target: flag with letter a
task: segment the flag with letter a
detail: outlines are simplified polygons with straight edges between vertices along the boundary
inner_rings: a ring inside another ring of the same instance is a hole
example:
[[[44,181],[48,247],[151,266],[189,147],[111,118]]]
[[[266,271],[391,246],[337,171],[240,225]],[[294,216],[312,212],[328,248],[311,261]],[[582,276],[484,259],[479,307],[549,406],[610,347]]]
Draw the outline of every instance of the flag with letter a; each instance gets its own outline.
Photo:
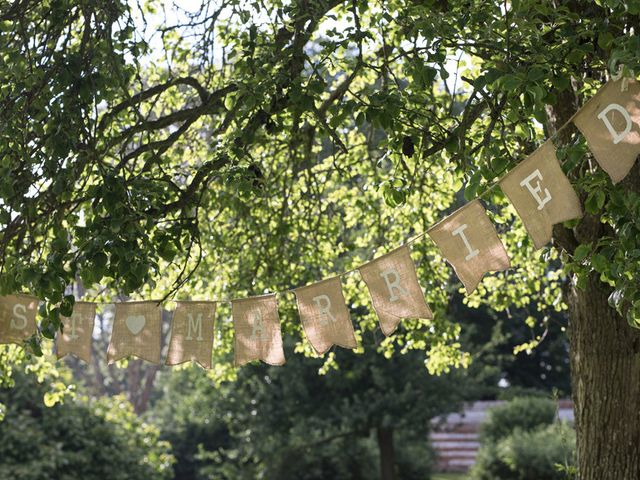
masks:
[[[216,303],[205,301],[178,301],[173,315],[171,333],[171,338],[166,361],[166,365],[175,365],[190,361],[195,361],[205,369],[211,369],[214,331],[214,320],[216,309]]]
[[[557,159],[554,144],[550,141],[546,141],[542,146],[505,176],[499,183],[501,188],[515,208],[523,222],[526,229],[532,239],[536,249],[540,249],[552,239],[552,225],[565,221],[582,217],[582,209],[578,198],[569,181],[562,171]]]
[[[36,319],[36,315],[38,307],[38,298],[20,294],[10,295],[0,297],[0,344],[14,343],[19,344],[26,339],[35,334],[37,330]]]
[[[312,346],[318,354],[325,354],[334,344],[346,348],[353,349],[357,347],[354,329],[349,315],[349,311],[345,304],[340,277],[334,277],[314,284],[299,288],[294,290],[304,332]]]
[[[68,354],[72,354],[87,363],[91,362],[91,343],[96,311],[96,304],[88,302],[75,302],[73,309],[72,315],[68,317],[61,316],[63,327],[63,331],[58,333],[56,339],[56,350],[58,359],[62,358]]]
[[[391,335],[396,329],[401,320],[405,318],[417,318],[430,319],[434,317],[426,302],[416,274],[415,267],[408,247],[404,246],[375,259],[359,268],[360,273],[369,290],[373,305],[379,319],[382,332],[387,336]]]
[[[283,365],[285,362],[276,294],[271,294],[262,296],[236,300],[232,300],[232,310],[235,338],[235,363],[237,367],[254,360],[261,360],[270,365]]]
[[[493,224],[487,216],[484,208],[479,200],[474,200],[461,208],[428,230],[428,234],[437,245],[445,258],[453,267],[458,277],[463,283],[468,294],[472,294],[486,272],[507,270],[510,266],[509,258]]]
[[[620,181],[628,174],[640,152],[640,84],[633,79],[621,79],[617,81],[610,81],[578,111],[573,120],[575,124],[586,138],[589,147],[598,163],[609,175],[614,183]]]
[[[112,334],[108,349],[108,365],[128,356],[133,355],[153,363],[160,363],[161,333],[161,309],[157,302],[151,301],[116,303]]]

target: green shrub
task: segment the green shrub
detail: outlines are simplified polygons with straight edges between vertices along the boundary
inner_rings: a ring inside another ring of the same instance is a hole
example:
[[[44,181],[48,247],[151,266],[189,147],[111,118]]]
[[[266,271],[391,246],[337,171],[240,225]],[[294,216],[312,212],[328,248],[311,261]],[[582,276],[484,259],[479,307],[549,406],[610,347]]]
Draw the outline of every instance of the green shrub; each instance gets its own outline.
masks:
[[[169,480],[172,476],[170,446],[165,442],[159,441],[159,432],[157,428],[145,423],[134,413],[130,403],[120,396],[91,402],[84,398],[68,399],[63,403],[48,407],[43,402],[44,393],[49,390],[46,385],[38,383],[34,376],[18,372],[14,375],[15,387],[8,389],[0,388],[0,401],[7,406],[6,414],[0,426],[0,480],[130,480]]]
[[[552,424],[554,420],[556,410],[555,403],[549,399],[533,397],[522,397],[516,398],[505,404],[495,408],[489,411],[487,420],[482,424],[480,432],[480,438],[482,443],[495,443],[511,434],[517,429],[528,431],[538,427]]]
[[[472,479],[477,480],[563,480],[568,478],[567,473],[574,469],[575,438],[575,432],[570,426],[564,423],[559,423],[530,431],[516,430],[496,443],[487,443],[482,445],[478,453],[477,461],[472,471]]]

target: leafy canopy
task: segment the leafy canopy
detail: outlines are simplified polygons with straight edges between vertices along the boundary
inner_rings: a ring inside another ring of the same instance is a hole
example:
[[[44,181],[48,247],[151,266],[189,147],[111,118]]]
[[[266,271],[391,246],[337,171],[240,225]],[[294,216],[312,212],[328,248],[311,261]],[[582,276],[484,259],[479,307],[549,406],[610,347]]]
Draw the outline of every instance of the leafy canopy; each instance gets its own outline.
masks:
[[[111,301],[117,294],[153,297],[234,297],[283,290],[350,269],[427,228],[446,213],[478,194],[529,153],[602,84],[610,70],[638,71],[640,40],[636,33],[640,4],[637,0],[487,2],[478,0],[386,1],[293,0],[283,1],[206,0],[174,7],[164,2],[28,0],[0,4],[0,217],[4,232],[0,244],[0,292],[30,291],[47,302],[41,312],[42,335],[51,338],[73,306],[70,286],[81,285],[91,294]],[[514,211],[496,190],[485,196],[515,266],[511,272],[489,277],[468,303],[490,302],[496,309],[534,305],[537,311],[565,309],[559,287],[572,271],[579,286],[593,270],[614,290],[612,301],[634,324],[640,316],[640,293],[636,288],[640,196],[624,186],[615,187],[593,164],[583,140],[573,132],[561,137],[561,159],[584,200],[588,216],[577,228],[561,228],[563,254],[554,249],[535,254]],[[390,355],[394,350],[424,349],[432,372],[468,362],[458,343],[459,325],[447,312],[447,301],[458,286],[434,245],[425,240],[414,245],[420,280],[435,314],[434,321],[407,321],[393,339],[381,339],[378,348]],[[363,332],[377,328],[363,285],[353,274],[345,280],[347,299]],[[281,302],[287,332],[301,333],[289,296]],[[219,354],[225,358],[231,348],[232,328],[227,320],[220,325]],[[599,228],[596,241],[581,234],[580,225]],[[30,343],[37,353],[39,337]]]

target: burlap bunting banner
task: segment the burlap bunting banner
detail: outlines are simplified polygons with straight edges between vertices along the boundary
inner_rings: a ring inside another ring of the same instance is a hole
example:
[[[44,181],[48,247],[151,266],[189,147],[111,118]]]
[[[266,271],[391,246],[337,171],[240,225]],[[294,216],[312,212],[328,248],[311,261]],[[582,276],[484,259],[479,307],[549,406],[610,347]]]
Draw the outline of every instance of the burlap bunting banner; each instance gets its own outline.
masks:
[[[499,183],[501,188],[514,206],[523,222],[525,227],[532,239],[536,249],[542,248],[552,239],[552,225],[583,216],[582,209],[578,198],[569,181],[562,171],[556,156],[555,148],[552,141],[548,141],[505,176]]]
[[[276,294],[274,294],[237,300],[232,301],[232,311],[235,333],[235,366],[241,366],[253,360],[261,360],[270,365],[283,365],[285,361]]]
[[[36,315],[38,308],[38,299],[31,296],[18,294],[0,297],[0,344],[15,343],[19,344],[37,332]]]
[[[553,225],[583,216],[579,199],[560,166],[553,143],[549,140],[501,179],[499,185],[517,211],[537,250],[551,241]],[[583,134],[600,165],[616,183],[627,175],[640,153],[640,86],[634,78],[608,82],[572,119]],[[469,294],[475,290],[486,273],[509,269],[510,260],[481,202],[477,198],[438,223],[426,232],[438,246],[444,257],[452,266]],[[425,300],[408,247],[403,246],[357,268],[368,288],[383,334],[391,335],[405,317],[431,319],[433,315]],[[357,347],[356,335],[342,291],[341,276],[351,272],[294,290],[303,330],[311,345],[318,354],[324,354],[334,345],[352,349]],[[254,360],[261,360],[272,365],[283,365],[285,361],[276,294],[233,300],[232,309],[235,334],[235,365],[240,366]],[[154,301],[115,303],[115,313],[107,357],[109,364],[129,356],[135,356],[153,363],[160,363],[162,334],[162,308]],[[166,363],[172,365],[192,361],[211,369],[216,301],[193,302],[177,302]],[[36,318],[38,298],[18,294],[0,297],[0,343],[21,343],[38,332]],[[58,359],[70,353],[87,362],[91,360],[91,345],[96,306],[87,302],[76,302],[71,318],[62,317],[63,331],[56,339]]]
[[[591,99],[583,106],[575,116],[573,121],[585,137],[590,148],[599,164],[609,175],[614,183],[620,181],[628,174],[640,152],[640,85],[633,79],[610,81]],[[625,81],[626,88],[622,88]]]
[[[302,324],[305,333],[310,343],[318,354],[325,354],[334,344],[346,348],[353,349],[357,347],[354,329],[349,315],[349,311],[345,304],[340,277],[334,277],[314,284],[299,288],[294,290]]]
[[[64,327],[62,333],[58,333],[56,340],[56,351],[58,359],[62,358],[68,354],[72,354],[87,363],[91,362],[91,344],[96,311],[96,306],[94,303],[82,302],[76,302],[71,317],[60,316]]]
[[[139,302],[116,303],[112,334],[108,350],[108,364],[112,363],[128,356],[133,355],[153,363],[160,363],[161,333],[161,308],[154,301],[142,301]]]
[[[503,245],[498,236],[494,226],[486,214],[485,210],[479,200],[474,200],[461,208],[428,230],[428,234],[437,245],[445,258],[453,267],[458,277],[464,285],[468,294],[472,293],[477,287],[485,273],[505,270],[510,267],[510,261]]]
[[[214,331],[214,320],[216,309],[216,303],[205,301],[178,301],[172,320],[171,338],[166,361],[166,365],[175,365],[190,361],[194,361],[207,370],[211,368]]]
[[[359,268],[360,273],[369,290],[373,306],[378,316],[382,332],[387,336],[391,335],[396,329],[402,319],[409,318],[415,318],[432,319],[433,315],[426,302],[416,274],[415,266],[407,246],[403,246],[376,259]]]

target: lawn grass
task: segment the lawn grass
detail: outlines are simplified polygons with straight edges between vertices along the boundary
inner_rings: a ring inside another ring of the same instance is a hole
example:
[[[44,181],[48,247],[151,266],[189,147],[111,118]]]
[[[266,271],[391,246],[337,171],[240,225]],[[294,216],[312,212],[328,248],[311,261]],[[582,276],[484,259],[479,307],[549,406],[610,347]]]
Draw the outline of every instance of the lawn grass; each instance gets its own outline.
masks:
[[[468,478],[467,474],[457,473],[436,473],[432,475],[432,480],[467,480]]]

